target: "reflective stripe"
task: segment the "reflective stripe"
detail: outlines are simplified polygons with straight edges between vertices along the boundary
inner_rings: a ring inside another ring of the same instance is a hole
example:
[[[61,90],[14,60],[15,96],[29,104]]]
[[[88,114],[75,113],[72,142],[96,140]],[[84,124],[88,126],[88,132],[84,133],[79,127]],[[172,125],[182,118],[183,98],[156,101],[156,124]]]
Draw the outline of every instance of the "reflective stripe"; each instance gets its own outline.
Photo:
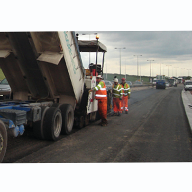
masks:
[[[119,94],[113,93],[115,95],[119,96]]]
[[[120,88],[119,90],[114,88],[112,89],[119,92],[122,90]]]
[[[106,90],[106,88],[100,88],[100,90]]]
[[[99,84],[98,85],[101,89],[102,86]]]
[[[96,92],[98,90],[97,86],[96,88],[95,86]]]
[[[107,97],[107,95],[103,95],[97,94],[94,96],[99,97]]]

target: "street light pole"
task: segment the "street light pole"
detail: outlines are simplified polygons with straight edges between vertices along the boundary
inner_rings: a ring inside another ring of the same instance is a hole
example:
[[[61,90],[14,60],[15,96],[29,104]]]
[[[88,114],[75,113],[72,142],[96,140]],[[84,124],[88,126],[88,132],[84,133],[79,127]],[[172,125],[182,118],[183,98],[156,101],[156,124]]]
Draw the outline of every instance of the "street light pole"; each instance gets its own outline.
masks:
[[[186,68],[181,68],[181,70],[184,69]],[[183,73],[182,76],[184,76]],[[182,70],[181,73],[183,72]]]
[[[155,61],[153,60],[148,60],[146,61],[150,61],[150,78],[151,76],[151,61]]]
[[[162,64],[164,63],[160,63],[160,76],[161,74],[161,64]]]
[[[168,66],[168,78],[169,76],[169,66],[173,66],[171,65],[165,65]]]
[[[119,49],[120,51],[120,80],[121,78],[121,49],[127,49],[124,47],[122,48],[116,48],[114,49]]]
[[[176,70],[176,78],[177,76],[177,68],[180,68],[178,67],[174,67]]]
[[[143,55],[132,55],[137,57],[137,76],[139,76],[138,61],[138,57]],[[140,69],[140,82],[141,80],[141,67]]]
[[[125,61],[125,80],[126,78],[126,59]]]
[[[192,69],[187,69],[188,71],[188,77],[189,75],[189,70],[190,70]]]

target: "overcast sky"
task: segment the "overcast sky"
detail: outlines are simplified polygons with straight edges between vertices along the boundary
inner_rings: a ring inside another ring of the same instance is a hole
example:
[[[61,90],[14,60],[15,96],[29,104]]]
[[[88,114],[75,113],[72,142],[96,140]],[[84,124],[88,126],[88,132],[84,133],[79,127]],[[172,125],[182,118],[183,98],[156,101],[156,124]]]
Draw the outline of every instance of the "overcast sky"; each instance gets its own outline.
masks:
[[[150,62],[146,60],[155,60],[151,62],[151,72],[153,76],[160,74],[160,66],[161,68],[161,74],[168,75],[168,67],[169,69],[169,76],[173,76],[188,75],[192,75],[192,31],[76,31],[76,33],[79,33],[79,40],[84,40],[95,39],[95,35],[80,35],[84,33],[91,34],[98,33],[101,42],[106,45],[107,49],[107,53],[105,55],[105,61],[104,74],[107,70],[108,73],[120,73],[120,49],[114,49],[117,48],[121,48],[125,47],[127,49],[121,49],[121,73],[125,75],[125,66],[126,68],[126,73],[132,75],[137,75],[137,57],[132,55],[143,55],[138,57],[139,71],[139,75],[150,75]],[[89,53],[83,53],[82,58],[85,68],[87,68],[89,61]],[[95,63],[95,54],[91,52],[90,61]],[[101,62],[102,56],[100,53],[100,58],[98,62],[102,63]],[[186,69],[190,69],[189,71]],[[172,66],[165,66],[170,65]]]

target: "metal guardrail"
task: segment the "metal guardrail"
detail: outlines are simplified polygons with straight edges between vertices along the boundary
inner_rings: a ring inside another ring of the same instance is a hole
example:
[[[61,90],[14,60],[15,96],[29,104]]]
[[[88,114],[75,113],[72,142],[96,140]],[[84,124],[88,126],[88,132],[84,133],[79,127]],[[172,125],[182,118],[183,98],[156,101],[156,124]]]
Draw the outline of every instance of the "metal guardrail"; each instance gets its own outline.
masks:
[[[138,85],[140,84],[137,85],[136,83],[135,85],[131,85],[130,88],[135,87],[143,87],[152,86],[152,84],[146,84]]]

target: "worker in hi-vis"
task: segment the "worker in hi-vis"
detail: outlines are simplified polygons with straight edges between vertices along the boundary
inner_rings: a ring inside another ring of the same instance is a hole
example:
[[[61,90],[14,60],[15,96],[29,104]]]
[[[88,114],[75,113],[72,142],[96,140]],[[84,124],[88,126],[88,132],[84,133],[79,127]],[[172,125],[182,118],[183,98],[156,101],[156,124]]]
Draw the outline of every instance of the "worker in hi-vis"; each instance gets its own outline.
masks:
[[[121,92],[122,94],[121,86],[118,82],[118,79],[116,78],[114,78],[114,83],[112,88],[113,100],[113,107],[114,115],[116,115],[120,116],[121,110],[121,101],[122,97]]]
[[[128,113],[128,97],[130,94],[130,88],[129,84],[126,83],[125,78],[122,78],[121,81],[122,81],[120,85],[121,85],[122,93],[121,108],[122,113],[124,110],[127,115]]]
[[[102,81],[102,76],[100,75],[99,74],[96,78],[96,79],[98,83],[98,85],[90,90],[89,91],[89,92],[96,91],[95,98],[96,99],[98,100],[98,111],[101,118],[101,123],[100,121],[99,125],[104,126],[106,126],[108,124],[107,119],[107,95],[106,86],[104,81]]]

